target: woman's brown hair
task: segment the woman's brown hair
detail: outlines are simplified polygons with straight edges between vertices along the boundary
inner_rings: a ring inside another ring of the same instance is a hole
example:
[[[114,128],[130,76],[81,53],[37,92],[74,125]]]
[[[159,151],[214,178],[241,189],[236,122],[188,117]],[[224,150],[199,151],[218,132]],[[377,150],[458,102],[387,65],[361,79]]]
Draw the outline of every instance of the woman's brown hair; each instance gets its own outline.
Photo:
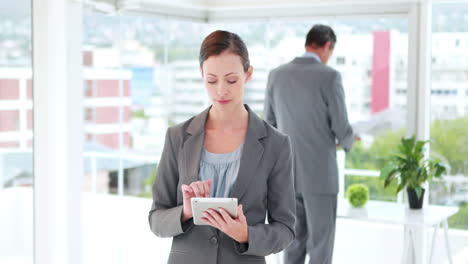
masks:
[[[249,56],[247,48],[245,44],[241,38],[237,34],[222,30],[218,30],[211,33],[206,37],[202,43],[200,50],[199,59],[200,67],[202,67],[204,61],[206,61],[209,57],[218,55],[226,51],[230,52],[236,55],[240,56],[244,70],[246,73],[250,66]]]

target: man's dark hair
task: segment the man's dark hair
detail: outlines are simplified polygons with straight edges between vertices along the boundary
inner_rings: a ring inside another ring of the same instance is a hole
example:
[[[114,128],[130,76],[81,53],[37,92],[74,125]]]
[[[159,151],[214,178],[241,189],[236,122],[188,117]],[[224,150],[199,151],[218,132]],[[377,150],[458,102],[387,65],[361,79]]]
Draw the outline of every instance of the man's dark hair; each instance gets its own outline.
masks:
[[[319,24],[313,26],[307,34],[305,46],[319,47],[323,47],[329,40],[331,43],[331,49],[333,49],[334,48],[337,41],[336,36],[332,28],[328,26]]]

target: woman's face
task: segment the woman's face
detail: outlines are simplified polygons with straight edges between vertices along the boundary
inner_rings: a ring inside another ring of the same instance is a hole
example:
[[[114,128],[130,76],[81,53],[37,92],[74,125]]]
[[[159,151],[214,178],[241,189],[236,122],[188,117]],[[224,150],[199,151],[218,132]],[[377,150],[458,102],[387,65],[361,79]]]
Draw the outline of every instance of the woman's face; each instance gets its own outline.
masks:
[[[250,80],[252,74],[253,68],[250,66],[247,72],[244,71],[241,59],[241,57],[235,54],[228,52],[224,52],[216,56],[211,56],[202,63],[202,76],[209,96],[214,105],[212,106],[218,109],[232,109],[243,104],[244,85]]]

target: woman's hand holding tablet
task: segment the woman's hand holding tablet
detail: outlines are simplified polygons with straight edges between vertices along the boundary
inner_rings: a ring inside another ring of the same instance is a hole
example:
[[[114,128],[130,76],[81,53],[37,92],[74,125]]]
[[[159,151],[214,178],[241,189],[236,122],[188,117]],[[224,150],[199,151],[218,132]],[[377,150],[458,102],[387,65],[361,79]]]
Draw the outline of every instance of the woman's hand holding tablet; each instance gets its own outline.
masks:
[[[244,243],[248,242],[248,227],[246,218],[244,214],[242,205],[237,205],[237,198],[192,198],[192,207],[194,220],[194,224],[201,225],[209,225],[218,229],[240,243]]]
[[[238,213],[237,206],[238,202],[236,198],[197,198],[199,197],[191,199],[192,210],[192,214],[194,219],[194,224],[199,225],[208,225],[207,222],[202,221],[202,218],[205,217],[203,213],[205,213],[211,209],[219,212],[219,208],[223,209],[228,213],[231,218],[237,218]]]
[[[181,219],[182,224],[187,221],[193,217],[192,210],[191,202],[191,198],[200,197],[209,197],[212,180],[208,180],[206,181],[201,181],[193,182],[189,185],[184,185],[186,184],[181,185],[181,189],[183,194],[183,213]]]

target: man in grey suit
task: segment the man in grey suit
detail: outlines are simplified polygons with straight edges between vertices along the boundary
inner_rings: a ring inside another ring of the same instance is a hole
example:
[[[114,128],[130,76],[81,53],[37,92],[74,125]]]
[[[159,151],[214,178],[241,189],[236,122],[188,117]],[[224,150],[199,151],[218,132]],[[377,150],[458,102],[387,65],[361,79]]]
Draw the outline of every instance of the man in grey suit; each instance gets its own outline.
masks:
[[[271,71],[269,75],[265,103],[265,119],[271,124],[290,136],[293,150],[293,155],[296,195],[296,238],[289,248],[285,250],[285,264],[304,263],[306,254],[310,256],[310,263],[317,264],[327,264],[332,263],[337,204],[338,182],[338,172],[336,156],[337,143],[346,151],[350,150],[354,141],[353,131],[348,121],[343,87],[340,73],[325,65],[333,52],[336,41],[336,35],[330,27],[323,25],[316,25],[308,32],[305,47],[307,53],[300,57]]]

